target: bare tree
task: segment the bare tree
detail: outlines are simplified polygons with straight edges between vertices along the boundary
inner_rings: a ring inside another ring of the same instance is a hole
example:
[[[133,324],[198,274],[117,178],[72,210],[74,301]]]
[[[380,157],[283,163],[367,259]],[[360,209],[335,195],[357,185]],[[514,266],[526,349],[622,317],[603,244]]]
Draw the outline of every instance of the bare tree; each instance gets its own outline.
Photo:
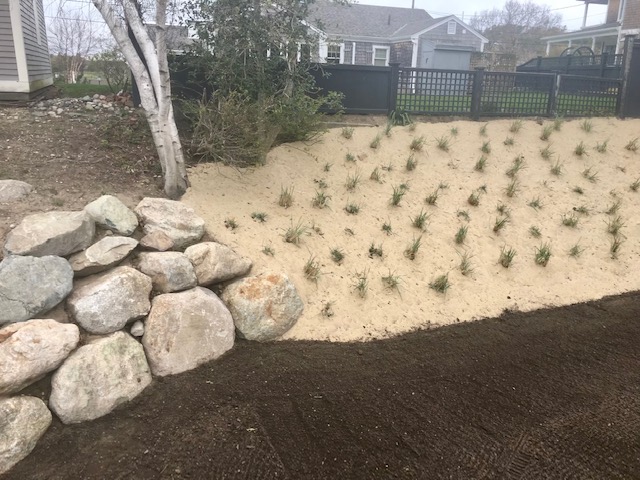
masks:
[[[55,17],[49,24],[49,46],[52,53],[57,55],[64,71],[65,78],[68,83],[76,83],[84,70],[87,58],[97,52],[103,39],[91,18],[91,14],[83,10],[74,10],[65,8],[64,4],[61,4]]]
[[[171,98],[170,76],[168,66],[166,42],[166,25],[168,0],[156,0],[150,6],[156,24],[148,28],[155,28],[154,40],[152,40],[144,23],[142,9],[136,0],[92,0],[108,26],[133,74],[139,89],[141,101],[159,157],[164,177],[164,191],[171,198],[179,198],[189,186],[182,147],[176,126]]]
[[[485,10],[473,16],[469,24],[489,39],[488,50],[495,53],[502,53],[515,54],[519,61],[525,61],[536,55],[544,53],[545,43],[541,41],[542,37],[562,32],[566,29],[561,22],[561,16],[552,12],[549,6],[536,4],[531,1],[508,0],[502,8],[494,8],[490,10]]]

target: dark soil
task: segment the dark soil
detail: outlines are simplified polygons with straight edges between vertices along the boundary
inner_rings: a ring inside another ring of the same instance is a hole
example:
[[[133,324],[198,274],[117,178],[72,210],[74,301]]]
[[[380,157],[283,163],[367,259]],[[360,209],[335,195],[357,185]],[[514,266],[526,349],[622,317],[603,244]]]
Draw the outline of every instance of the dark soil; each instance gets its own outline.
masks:
[[[241,342],[220,360],[185,374],[159,379],[136,400],[101,420],[65,427],[56,420],[30,456],[15,467],[6,479],[367,479],[440,479],[599,479],[640,478],[640,292],[575,306],[525,313],[506,313],[500,318],[410,334],[399,338],[364,344],[338,344],[303,342],[255,343]]]

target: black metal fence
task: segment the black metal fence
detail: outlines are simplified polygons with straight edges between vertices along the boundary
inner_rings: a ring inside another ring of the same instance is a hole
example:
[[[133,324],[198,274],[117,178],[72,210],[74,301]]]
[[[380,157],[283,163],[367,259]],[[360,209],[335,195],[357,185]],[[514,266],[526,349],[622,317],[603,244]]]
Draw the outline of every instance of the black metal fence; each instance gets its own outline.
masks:
[[[621,77],[622,67],[624,59],[624,55],[620,54],[604,54],[592,56],[572,56],[550,57],[538,57],[527,62],[517,67],[515,72],[522,73],[562,73],[575,75],[617,79]]]
[[[577,116],[616,115],[619,111],[622,86],[622,80],[604,78],[548,73],[519,73],[487,72],[482,69],[471,71],[407,68],[397,66],[381,67],[349,65],[323,65],[313,72],[321,92],[336,91],[344,94],[345,112],[357,114],[366,113],[386,114],[395,110],[417,115],[468,116],[474,118],[489,117],[538,116]]]

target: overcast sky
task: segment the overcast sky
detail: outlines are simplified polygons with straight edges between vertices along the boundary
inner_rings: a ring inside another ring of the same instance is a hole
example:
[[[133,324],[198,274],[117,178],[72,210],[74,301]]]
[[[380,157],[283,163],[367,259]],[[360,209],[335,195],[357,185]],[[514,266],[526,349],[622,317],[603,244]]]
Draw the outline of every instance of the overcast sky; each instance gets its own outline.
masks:
[[[427,10],[432,16],[437,17],[454,14],[462,19],[463,14],[467,22],[470,16],[477,12],[502,6],[505,1],[469,0],[415,0],[415,7]],[[579,29],[582,25],[584,10],[584,3],[576,0],[532,0],[536,3],[543,5],[551,5],[553,10],[562,15],[564,23],[569,30]],[[413,0],[357,0],[361,4],[378,5],[410,8]],[[604,23],[606,6],[590,5],[589,10],[588,24]]]

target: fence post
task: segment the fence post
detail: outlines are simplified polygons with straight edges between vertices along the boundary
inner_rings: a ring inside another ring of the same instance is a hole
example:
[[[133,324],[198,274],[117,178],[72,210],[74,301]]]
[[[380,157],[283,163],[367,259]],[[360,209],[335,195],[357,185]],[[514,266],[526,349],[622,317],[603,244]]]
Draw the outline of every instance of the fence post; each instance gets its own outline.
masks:
[[[569,55],[565,58],[569,59],[567,60],[566,71],[565,73],[569,74],[573,56],[571,55]]]
[[[536,71],[539,72],[540,72],[542,63],[542,56],[538,56],[537,58],[536,67]]]
[[[552,117],[557,114],[558,100],[558,96],[560,89],[561,75],[556,73],[555,72],[552,84],[549,94],[549,98],[547,110],[547,116]]]
[[[399,82],[399,71],[400,63],[390,63],[390,73],[389,90],[388,94],[389,96],[388,106],[389,104],[388,115],[397,109],[398,84]]]
[[[476,67],[473,77],[472,89],[471,104],[471,112],[470,112],[472,120],[479,120],[480,116],[480,108],[483,86],[485,67]]]
[[[602,53],[601,56],[600,74],[600,78],[604,78],[608,61],[608,54],[606,53]]]
[[[634,44],[635,35],[625,35],[623,55],[623,61],[621,73],[622,83],[622,87],[619,91],[617,114],[619,118],[624,119],[626,115],[625,107],[629,93],[629,78],[631,65],[631,61],[633,56]]]

